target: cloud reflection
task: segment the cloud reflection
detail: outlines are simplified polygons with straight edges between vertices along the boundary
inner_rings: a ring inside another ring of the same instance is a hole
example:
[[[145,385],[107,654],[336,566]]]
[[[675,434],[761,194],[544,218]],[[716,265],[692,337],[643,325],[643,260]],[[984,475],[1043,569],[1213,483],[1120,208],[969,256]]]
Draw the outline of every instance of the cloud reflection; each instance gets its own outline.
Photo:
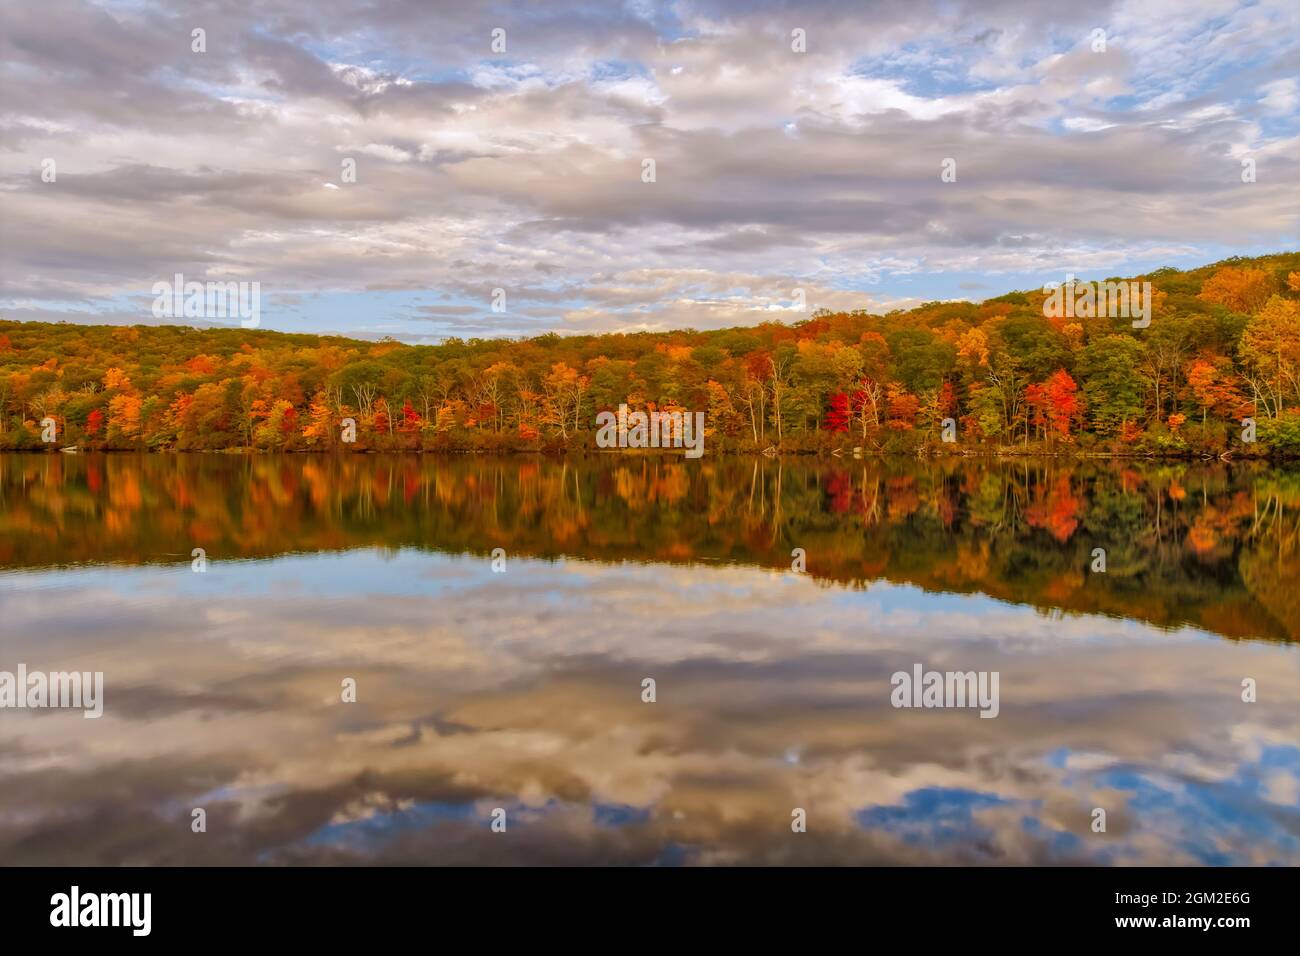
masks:
[[[414,552],[363,551],[211,565],[207,575],[156,567],[56,571],[0,577],[5,657],[35,667],[104,669],[107,712],[94,725],[58,712],[5,711],[1,717],[0,858],[11,863],[1057,863],[1297,863],[1300,816],[1292,799],[1300,771],[1300,681],[1289,646],[1232,644],[1193,629],[1171,632],[1100,616],[1053,618],[982,596],[930,595],[911,587],[828,588],[804,577],[754,569],[515,560],[498,576],[487,560]],[[889,674],[920,660],[930,667],[1001,671],[1001,717],[982,721],[972,712],[895,710],[888,705]],[[1255,675],[1264,689],[1256,705],[1239,701],[1240,678]],[[1108,833],[1092,834],[1088,827],[1093,806],[1108,808]],[[358,679],[358,703],[338,703],[342,676]],[[189,809],[208,809],[208,833],[190,833]],[[508,810],[508,834],[490,832],[491,808]],[[658,703],[640,702],[641,677],[657,679]],[[808,810],[808,833],[790,833],[792,808]]]

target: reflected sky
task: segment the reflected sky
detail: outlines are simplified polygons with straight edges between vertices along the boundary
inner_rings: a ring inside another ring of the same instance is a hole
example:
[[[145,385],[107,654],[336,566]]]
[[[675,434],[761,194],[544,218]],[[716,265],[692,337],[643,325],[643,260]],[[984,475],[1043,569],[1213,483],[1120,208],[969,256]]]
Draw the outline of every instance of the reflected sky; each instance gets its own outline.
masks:
[[[0,861],[9,864],[351,863],[904,864],[1298,864],[1300,857],[1300,676],[1293,644],[1229,641],[1198,627],[1165,628],[1109,615],[1053,612],[977,594],[938,593],[884,581],[857,588],[779,570],[698,562],[644,563],[508,556],[505,573],[493,573],[491,558],[402,548],[361,548],[260,560],[212,560],[203,575],[183,564],[17,570],[0,573],[0,668],[104,670],[105,717],[88,722],[77,712],[0,710]],[[988,721],[972,710],[893,709],[889,675],[919,662],[928,669],[1000,671],[1001,715]],[[358,680],[358,702],[340,702],[342,678]],[[207,810],[207,833],[190,832],[190,809]],[[1258,680],[1259,702],[1240,700],[1244,677]],[[807,810],[808,832],[791,833],[792,809]],[[657,702],[641,702],[642,678],[656,679]],[[1094,807],[1107,810],[1107,832],[1090,830]],[[506,833],[489,828],[494,808],[506,810]]]

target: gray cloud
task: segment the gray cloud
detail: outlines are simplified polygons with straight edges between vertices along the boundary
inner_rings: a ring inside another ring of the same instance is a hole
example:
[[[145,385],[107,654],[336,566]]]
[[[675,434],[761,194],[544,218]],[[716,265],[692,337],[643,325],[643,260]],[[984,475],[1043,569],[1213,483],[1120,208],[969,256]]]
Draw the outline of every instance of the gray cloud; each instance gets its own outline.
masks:
[[[1133,0],[1090,11],[1026,0],[987,4],[691,3],[650,11],[556,5],[470,9],[454,3],[179,3],[157,6],[58,0],[38,6],[8,4],[0,15],[0,204],[0,303],[7,317],[67,315],[67,302],[99,302],[93,317],[121,313],[120,300],[175,272],[255,279],[279,293],[425,289],[479,299],[494,286],[510,289],[518,314],[476,321],[465,302],[450,302],[435,318],[491,334],[529,326],[589,330],[759,321],[770,316],[763,286],[804,287],[824,302],[871,308],[899,304],[848,275],[954,271],[1017,274],[1093,264],[1112,271],[1139,257],[1254,244],[1283,248],[1296,237],[1297,131],[1286,90],[1268,85],[1295,73],[1300,22],[1289,4],[1209,2],[1174,16]],[[714,289],[736,275],[752,278],[726,305],[690,294],[704,269]],[[662,277],[636,295],[615,278],[650,271]],[[1255,184],[1240,183],[1240,158],[1251,155],[1262,170]],[[1106,52],[1091,51],[1089,33],[1099,24],[1109,31]],[[790,52],[790,29],[807,30],[808,53]],[[190,52],[190,29],[207,29],[207,53]],[[957,183],[940,182],[940,162],[957,159]],[[488,48],[494,27],[508,31],[505,54]],[[57,182],[41,182],[43,159],[58,162]],[[357,182],[340,179],[345,159],[356,160]],[[645,158],[656,161],[656,182],[640,180]]]

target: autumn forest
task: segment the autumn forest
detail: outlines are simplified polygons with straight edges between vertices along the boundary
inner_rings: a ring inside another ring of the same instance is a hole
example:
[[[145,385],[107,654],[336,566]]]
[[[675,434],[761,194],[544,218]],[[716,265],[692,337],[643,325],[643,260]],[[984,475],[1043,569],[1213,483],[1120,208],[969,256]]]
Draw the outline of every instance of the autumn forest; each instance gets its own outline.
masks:
[[[1045,318],[1044,291],[1015,292],[979,303],[940,301],[882,315],[820,311],[801,321],[708,331],[560,336],[551,334],[525,340],[451,339],[433,347],[259,330],[0,322],[0,448],[14,450],[63,448],[130,450],[592,450],[595,414],[625,403],[635,410],[705,410],[709,450],[1018,453],[1295,457],[1300,454],[1300,252],[1249,259],[1233,259],[1185,272],[1167,268],[1134,278],[1152,283],[1154,306],[1151,326],[1135,329],[1127,317]],[[941,441],[941,422],[954,421],[956,442]],[[1244,417],[1256,422],[1255,441],[1242,441]],[[42,423],[53,419],[58,440],[44,441]],[[355,421],[355,442],[343,444],[343,423]]]

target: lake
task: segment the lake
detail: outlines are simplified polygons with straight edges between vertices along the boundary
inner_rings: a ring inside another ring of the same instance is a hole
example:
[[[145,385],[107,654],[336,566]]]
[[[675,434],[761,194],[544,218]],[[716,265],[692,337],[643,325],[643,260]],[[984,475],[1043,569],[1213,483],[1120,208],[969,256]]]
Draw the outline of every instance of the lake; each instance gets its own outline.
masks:
[[[0,862],[7,864],[1299,864],[1300,838],[1300,470],[1251,465],[1048,460],[678,458],[615,454],[579,459],[467,456],[8,455],[0,455],[0,671],[103,672],[102,718],[71,708],[0,709]],[[926,673],[997,675],[995,708],[954,701],[948,684],[932,706],[899,686]]]

